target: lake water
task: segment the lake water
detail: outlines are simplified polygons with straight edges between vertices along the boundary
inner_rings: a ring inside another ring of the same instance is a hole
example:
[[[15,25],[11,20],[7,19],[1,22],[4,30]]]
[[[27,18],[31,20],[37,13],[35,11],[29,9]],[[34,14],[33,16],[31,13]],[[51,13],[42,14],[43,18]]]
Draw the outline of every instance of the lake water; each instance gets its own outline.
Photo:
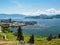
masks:
[[[19,20],[15,20],[18,21],[37,21],[37,24],[32,28],[22,28],[24,34],[32,35],[30,34],[32,34],[40,36],[47,36],[51,33],[55,36],[57,36],[60,32],[60,19],[24,19],[26,20],[21,19]],[[13,31],[17,31],[17,28],[12,28]],[[41,25],[48,25],[45,27],[41,27]]]

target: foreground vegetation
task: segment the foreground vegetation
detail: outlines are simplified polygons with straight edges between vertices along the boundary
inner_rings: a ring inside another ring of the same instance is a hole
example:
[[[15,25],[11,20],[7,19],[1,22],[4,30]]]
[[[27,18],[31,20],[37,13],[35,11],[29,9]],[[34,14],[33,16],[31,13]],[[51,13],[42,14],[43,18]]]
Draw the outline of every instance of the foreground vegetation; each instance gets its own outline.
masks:
[[[47,40],[38,41],[34,43],[34,45],[60,45],[60,39],[54,39],[50,41],[47,41]],[[5,43],[2,43],[0,42],[0,45],[18,45],[19,44],[20,45],[20,43],[18,41],[5,41]],[[28,43],[23,44],[23,45],[30,45]],[[22,44],[21,45],[22,45]]]
[[[19,43],[20,40],[24,40],[26,42],[23,45],[30,45],[30,43],[28,43],[30,41],[31,42],[31,40],[33,40],[34,45],[60,45],[60,34],[58,35],[58,37],[53,38],[52,34],[50,34],[48,37],[42,37],[42,36],[34,36],[33,34],[32,36],[27,35],[23,34],[21,35],[22,32],[21,32],[22,30],[20,29],[18,30],[18,33],[17,32],[14,32],[8,29],[8,26],[5,26],[2,29],[3,32],[0,32],[0,45],[20,45],[21,44],[22,45],[21,43]],[[6,35],[6,39],[3,38],[4,35]],[[18,40],[17,40],[17,34],[20,34],[18,35]],[[22,36],[23,38],[19,37]],[[20,36],[19,35],[20,35]]]
[[[35,39],[35,41],[34,45],[60,45],[60,39],[56,38],[57,39],[53,39],[50,41],[47,40],[46,41],[47,37],[35,36],[34,41]],[[3,40],[2,38],[2,34],[3,34],[5,33],[0,33],[1,37],[0,35],[0,39],[1,41],[5,41],[5,43],[1,43],[0,41],[0,45],[11,45],[9,44],[14,45],[20,44],[19,43],[16,39],[17,38],[14,34],[13,36],[13,33],[6,33],[7,38],[6,36],[7,40]],[[31,36],[25,35],[24,34],[24,38],[25,42],[28,42],[29,41],[30,37]],[[28,43],[26,44],[30,45]],[[10,42],[15,42],[13,43]],[[26,45],[25,43],[24,45]]]

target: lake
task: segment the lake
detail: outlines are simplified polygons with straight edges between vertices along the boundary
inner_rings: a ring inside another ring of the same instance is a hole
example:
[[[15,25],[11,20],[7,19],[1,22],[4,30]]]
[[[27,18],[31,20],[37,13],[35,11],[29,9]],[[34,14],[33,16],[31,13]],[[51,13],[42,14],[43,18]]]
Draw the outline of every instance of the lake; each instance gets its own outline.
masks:
[[[23,28],[22,26],[23,33],[29,35],[33,34],[39,36],[47,36],[51,33],[55,36],[57,36],[60,32],[60,19],[18,19],[15,21],[37,21],[37,23],[34,27],[30,28]],[[11,30],[16,31],[17,31],[17,30],[16,26],[15,28],[11,28]]]

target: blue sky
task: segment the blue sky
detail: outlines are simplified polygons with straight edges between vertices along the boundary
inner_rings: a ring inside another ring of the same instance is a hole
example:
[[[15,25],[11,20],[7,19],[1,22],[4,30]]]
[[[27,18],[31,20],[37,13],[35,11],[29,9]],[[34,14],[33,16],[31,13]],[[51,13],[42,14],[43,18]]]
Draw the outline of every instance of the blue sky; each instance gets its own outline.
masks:
[[[45,14],[45,13],[49,13],[50,15],[50,13],[54,14],[55,13],[60,13],[60,0],[0,0],[0,13],[12,14],[15,13],[19,14],[32,15],[36,15],[34,14],[38,15],[42,13]]]

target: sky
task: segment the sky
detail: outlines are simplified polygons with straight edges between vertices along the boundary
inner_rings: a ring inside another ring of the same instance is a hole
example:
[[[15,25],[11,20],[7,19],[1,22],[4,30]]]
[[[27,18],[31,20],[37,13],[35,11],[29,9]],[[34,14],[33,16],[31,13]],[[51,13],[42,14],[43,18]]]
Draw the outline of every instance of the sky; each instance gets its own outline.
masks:
[[[0,0],[0,14],[18,14],[31,15],[35,15],[33,16],[37,15],[44,14],[50,14],[48,15],[53,14],[60,14],[60,0]]]

